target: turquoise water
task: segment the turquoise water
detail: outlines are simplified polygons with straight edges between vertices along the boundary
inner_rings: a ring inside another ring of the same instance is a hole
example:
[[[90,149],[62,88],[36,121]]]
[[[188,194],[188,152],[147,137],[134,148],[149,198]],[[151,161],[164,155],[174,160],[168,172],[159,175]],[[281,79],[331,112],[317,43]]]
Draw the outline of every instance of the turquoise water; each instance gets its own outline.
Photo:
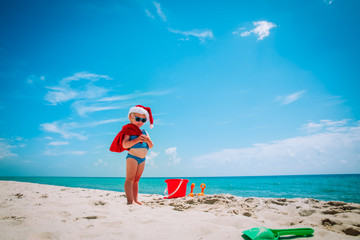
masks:
[[[244,177],[210,177],[188,178],[187,193],[190,193],[190,183],[196,183],[194,192],[198,194],[201,190],[199,186],[202,182],[206,184],[205,194],[212,194],[229,193],[236,196],[245,197],[289,198],[311,198],[328,201],[332,200],[348,202],[360,203],[360,174],[353,174],[349,175],[312,175],[290,176],[266,176]],[[0,177],[0,180],[7,180],[37,183],[71,187],[76,187],[107,190],[124,192],[124,178],[104,178],[82,177]],[[166,187],[165,178],[144,178],[140,179],[140,193],[153,194],[163,194]]]

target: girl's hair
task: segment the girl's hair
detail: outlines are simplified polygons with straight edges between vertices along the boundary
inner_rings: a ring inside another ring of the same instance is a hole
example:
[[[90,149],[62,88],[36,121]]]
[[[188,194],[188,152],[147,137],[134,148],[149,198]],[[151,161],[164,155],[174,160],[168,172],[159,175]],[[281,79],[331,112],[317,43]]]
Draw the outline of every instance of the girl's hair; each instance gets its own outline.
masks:
[[[130,118],[130,117],[135,116],[135,114],[137,113],[133,112],[129,114],[129,120]]]
[[[146,114],[142,114],[133,112],[128,115],[130,116],[134,116],[136,114],[144,115]]]
[[[134,116],[136,114],[134,113],[133,112],[129,114],[128,117],[131,122],[130,118]]]

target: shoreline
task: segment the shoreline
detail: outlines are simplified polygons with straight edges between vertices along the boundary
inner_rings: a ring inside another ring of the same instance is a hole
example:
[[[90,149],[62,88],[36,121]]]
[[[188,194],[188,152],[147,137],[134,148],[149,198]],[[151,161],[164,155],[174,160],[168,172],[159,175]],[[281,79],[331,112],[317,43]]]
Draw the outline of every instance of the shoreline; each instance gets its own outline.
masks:
[[[242,197],[279,198],[312,198],[325,201],[342,201],[350,203],[360,203],[360,196],[356,193],[360,191],[360,175],[331,175],[319,176],[265,177],[220,177],[198,178],[188,178],[190,183],[194,183],[198,186],[203,182],[209,187],[205,190],[205,194],[214,194],[229,193],[235,196]],[[123,192],[125,178],[91,177],[16,177],[1,178],[0,176],[0,181],[17,181],[71,187],[75,187]],[[149,178],[143,177],[141,183],[140,192],[144,194],[163,194],[166,187],[165,177],[159,178]],[[198,187],[194,191],[200,191]],[[330,181],[332,184],[325,184]]]
[[[126,204],[126,198],[124,193],[111,191],[82,188],[75,188],[41,184],[10,181],[0,181],[0,239],[117,239],[121,238],[146,239],[183,239],[185,235],[187,239],[242,239],[242,231],[255,227],[264,226],[270,228],[297,228],[310,227],[315,229],[314,236],[310,239],[357,239],[360,233],[360,204],[335,201],[322,201],[309,198],[273,198],[239,197],[228,194],[217,194],[191,198],[163,199],[162,195],[148,194],[139,194],[139,199],[143,202],[144,206]]]

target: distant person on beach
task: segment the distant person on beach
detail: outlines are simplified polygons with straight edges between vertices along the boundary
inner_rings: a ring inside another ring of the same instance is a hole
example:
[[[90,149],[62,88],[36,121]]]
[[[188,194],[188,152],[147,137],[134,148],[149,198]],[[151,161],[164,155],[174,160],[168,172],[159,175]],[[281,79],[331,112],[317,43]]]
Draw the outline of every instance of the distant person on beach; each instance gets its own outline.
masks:
[[[140,129],[149,119],[150,123],[150,128],[153,128],[153,118],[150,108],[139,105],[131,108],[128,114],[128,116],[130,123],[124,126],[120,132],[117,135],[111,145],[110,151],[117,152],[121,152],[125,150],[129,152],[126,158],[126,178],[124,186],[128,204],[133,204],[133,202],[142,205],[142,204],[138,199],[138,195],[139,181],[144,170],[145,166],[145,161],[148,150],[154,146],[147,132]]]

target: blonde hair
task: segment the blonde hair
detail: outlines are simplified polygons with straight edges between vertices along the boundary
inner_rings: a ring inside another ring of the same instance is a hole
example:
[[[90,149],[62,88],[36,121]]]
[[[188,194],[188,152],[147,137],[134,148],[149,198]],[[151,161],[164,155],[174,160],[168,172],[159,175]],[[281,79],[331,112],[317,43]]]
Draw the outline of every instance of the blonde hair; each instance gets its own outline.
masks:
[[[132,112],[132,113],[129,114],[128,117],[131,122],[131,117],[132,117],[136,114]]]
[[[135,114],[140,114],[138,113],[133,112],[129,113],[129,121],[130,119],[130,118],[134,116],[135,118]],[[144,115],[147,116],[145,114],[141,114],[139,115]]]

